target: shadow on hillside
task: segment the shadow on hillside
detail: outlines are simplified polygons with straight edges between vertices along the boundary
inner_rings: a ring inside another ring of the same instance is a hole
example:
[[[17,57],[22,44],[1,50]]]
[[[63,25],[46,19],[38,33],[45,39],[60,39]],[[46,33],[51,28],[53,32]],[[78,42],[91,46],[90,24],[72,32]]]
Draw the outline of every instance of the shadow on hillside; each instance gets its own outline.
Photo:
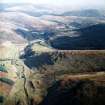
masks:
[[[74,80],[69,80],[67,81],[60,81],[56,82],[53,86],[48,89],[48,93],[44,100],[43,101],[40,105],[105,105],[105,98],[104,100],[105,94],[105,87],[103,86],[97,86],[93,81],[87,80],[78,80],[72,81]]]
[[[43,66],[44,65],[53,65],[54,63],[52,59],[51,60],[51,55],[46,53],[44,53],[40,55],[39,56],[35,55],[27,57],[26,58],[24,61],[24,62],[28,67],[32,69],[33,68],[39,68]]]

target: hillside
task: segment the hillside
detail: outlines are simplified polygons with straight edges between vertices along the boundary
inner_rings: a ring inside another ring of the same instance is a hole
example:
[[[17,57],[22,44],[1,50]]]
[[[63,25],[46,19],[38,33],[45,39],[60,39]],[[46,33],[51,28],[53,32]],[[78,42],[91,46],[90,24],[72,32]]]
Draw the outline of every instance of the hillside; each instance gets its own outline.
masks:
[[[66,50],[86,50],[84,49],[89,50],[93,50],[98,49],[96,50],[105,49],[105,48],[104,44],[105,45],[104,41],[105,37],[105,30],[104,32],[105,28],[105,24],[96,24],[98,25],[93,25],[88,27],[75,30],[76,31],[78,35],[75,37],[71,37],[70,35],[66,36],[59,36],[51,39],[50,44],[51,42],[51,46],[57,49]]]
[[[105,70],[104,65],[105,65],[104,60],[105,60],[104,55],[104,50],[102,51],[91,51],[85,50],[87,51],[83,51],[79,50],[81,51],[57,51],[47,52],[43,52],[38,54],[37,52],[35,53],[31,53],[30,55],[26,55],[24,59],[25,64],[31,69],[33,69],[33,70],[37,68],[37,69],[39,68],[46,71],[46,70],[51,71],[57,72],[57,74],[72,73],[72,72],[75,73],[90,72],[99,71],[103,71]]]
[[[5,42],[0,43],[0,104],[1,104],[5,101],[7,96],[8,96],[12,89],[18,77],[17,72],[18,74],[18,70],[17,68],[14,64],[15,61],[18,60],[19,56],[19,52],[16,46],[10,42],[9,41],[5,41]]]
[[[76,105],[78,105],[81,101],[83,105],[86,103],[91,105],[95,105],[92,103],[96,103],[99,105],[104,105],[105,102],[103,98],[105,95],[103,91],[104,91],[105,83],[104,79],[105,79],[104,59],[104,55],[105,55],[104,51],[74,51],[70,52],[54,52],[47,53],[45,54],[41,53],[40,55],[35,55],[41,58],[35,60],[40,64],[36,65],[34,60],[33,63],[35,67],[36,68],[32,67],[30,72],[25,66],[25,72],[21,72],[22,77],[16,81],[16,82],[9,96],[10,96],[5,103],[5,105],[9,104],[12,105],[20,104],[27,105],[40,105],[48,105],[46,104],[56,105],[58,104],[65,105],[65,103],[69,103],[71,105],[76,102],[79,103]],[[49,55],[49,59],[51,59],[53,63],[51,64],[43,61],[51,61],[47,59]],[[62,97],[68,100],[62,100],[62,104],[59,100],[60,98],[60,101]],[[71,96],[74,101],[73,102],[69,101]],[[83,94],[84,98],[80,95]],[[42,57],[45,60],[41,60]],[[100,103],[100,99],[101,101],[103,103]],[[101,96],[97,95],[101,94]],[[89,102],[86,100],[90,100]],[[101,88],[102,92],[100,90]],[[54,97],[58,96],[57,97],[57,98]],[[44,56],[39,56],[42,55]],[[97,101],[96,99],[97,96]],[[84,99],[85,101],[82,100]]]
[[[18,74],[18,69],[16,67],[13,63],[13,61],[11,61],[4,59],[6,60],[2,60],[2,62],[0,59],[0,105],[2,105],[2,102],[3,104],[10,93],[15,83],[18,78],[17,72]]]
[[[71,75],[67,76],[67,75],[55,83],[48,89],[48,93],[44,100],[40,105],[59,105],[57,104],[64,105],[93,105],[97,104],[98,105],[104,105],[105,103],[104,96],[105,98],[105,73],[101,73],[97,74],[99,73],[95,74],[79,75],[73,75],[73,76]]]

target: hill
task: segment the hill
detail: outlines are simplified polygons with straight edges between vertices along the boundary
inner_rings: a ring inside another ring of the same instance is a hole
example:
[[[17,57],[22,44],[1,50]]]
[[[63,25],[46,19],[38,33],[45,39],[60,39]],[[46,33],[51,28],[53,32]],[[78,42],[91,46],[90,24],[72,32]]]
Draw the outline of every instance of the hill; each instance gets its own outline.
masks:
[[[68,50],[93,50],[98,49],[96,50],[105,49],[105,48],[104,44],[105,45],[104,41],[105,37],[105,30],[104,32],[105,28],[105,24],[95,24],[97,25],[93,25],[88,27],[75,30],[76,31],[78,35],[75,37],[71,37],[70,35],[66,36],[59,36],[54,38],[54,39],[52,38],[50,42],[52,47],[57,48],[55,49]]]
[[[76,10],[68,12],[63,13],[63,15],[70,16],[75,16],[88,17],[94,17],[101,18],[105,18],[104,12],[100,10],[94,9],[87,9],[83,10],[77,10],[76,12]]]

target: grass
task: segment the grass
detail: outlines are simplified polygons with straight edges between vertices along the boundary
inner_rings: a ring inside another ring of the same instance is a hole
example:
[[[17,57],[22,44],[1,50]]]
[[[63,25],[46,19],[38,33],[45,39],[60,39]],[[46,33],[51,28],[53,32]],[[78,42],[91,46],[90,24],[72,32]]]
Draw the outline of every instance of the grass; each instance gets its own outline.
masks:
[[[32,46],[32,51],[39,52],[45,52],[52,51],[52,49],[43,45],[36,43]]]

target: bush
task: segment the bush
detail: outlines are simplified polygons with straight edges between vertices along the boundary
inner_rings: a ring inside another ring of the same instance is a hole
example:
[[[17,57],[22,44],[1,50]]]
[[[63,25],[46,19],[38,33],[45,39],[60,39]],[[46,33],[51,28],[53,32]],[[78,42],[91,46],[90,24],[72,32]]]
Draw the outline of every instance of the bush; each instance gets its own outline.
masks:
[[[0,78],[0,81],[6,83],[10,85],[13,85],[15,83],[13,81],[7,78]]]
[[[0,71],[5,72],[7,72],[6,67],[1,65],[0,66]]]
[[[2,96],[0,96],[0,103],[3,103],[4,99],[4,97]]]

